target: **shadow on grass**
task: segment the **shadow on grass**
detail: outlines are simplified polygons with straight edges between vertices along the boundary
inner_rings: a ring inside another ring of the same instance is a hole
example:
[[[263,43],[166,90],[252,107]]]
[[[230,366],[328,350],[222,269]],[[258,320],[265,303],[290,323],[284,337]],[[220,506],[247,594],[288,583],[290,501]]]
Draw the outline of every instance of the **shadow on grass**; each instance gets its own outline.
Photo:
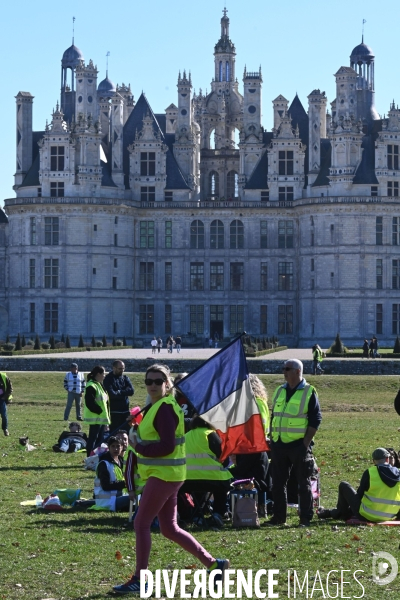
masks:
[[[77,465],[61,465],[33,466],[26,465],[22,466],[0,467],[0,472],[13,471],[13,472],[18,471],[26,472],[29,471],[43,471],[60,469],[65,470],[66,468],[71,469],[77,469],[84,470],[81,463]]]
[[[97,515],[90,511],[85,511],[86,517],[72,519],[68,517],[72,515],[76,516],[82,513],[67,509],[66,511],[61,511],[56,514],[61,518],[53,519],[50,515],[53,513],[47,513],[48,517],[45,522],[49,526],[53,526],[75,528],[86,533],[91,533],[113,535],[127,531],[134,536],[133,524],[128,522],[128,514],[119,516],[96,518]],[[27,522],[24,526],[25,529],[36,529],[43,524],[43,520],[35,522]],[[39,514],[37,509],[28,512],[28,514],[38,514],[42,515],[46,514],[46,510],[41,510]],[[158,534],[161,532],[152,530],[152,534]],[[61,517],[68,516],[67,520]]]

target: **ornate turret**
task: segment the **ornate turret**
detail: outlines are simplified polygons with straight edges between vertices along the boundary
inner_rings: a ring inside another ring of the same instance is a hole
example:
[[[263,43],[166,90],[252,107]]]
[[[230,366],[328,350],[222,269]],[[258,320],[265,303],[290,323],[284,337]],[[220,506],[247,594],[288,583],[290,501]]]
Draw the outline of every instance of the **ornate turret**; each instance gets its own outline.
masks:
[[[221,36],[215,47],[214,53],[215,61],[215,82],[228,82],[235,81],[235,60],[236,52],[235,47],[229,37],[229,19],[227,16],[227,10],[225,7],[223,11],[223,16],[221,19]]]

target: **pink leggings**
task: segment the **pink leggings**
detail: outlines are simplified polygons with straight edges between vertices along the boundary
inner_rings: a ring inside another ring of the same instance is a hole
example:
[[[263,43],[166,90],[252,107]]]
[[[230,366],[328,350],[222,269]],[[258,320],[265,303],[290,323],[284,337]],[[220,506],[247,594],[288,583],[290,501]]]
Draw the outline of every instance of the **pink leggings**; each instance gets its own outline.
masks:
[[[142,495],[137,514],[134,521],[134,527],[136,535],[136,576],[140,577],[140,570],[147,569],[151,547],[151,533],[150,528],[154,518],[158,516],[161,532],[166,538],[175,542],[198,559],[207,568],[211,567],[215,560],[196,540],[193,536],[180,528],[177,523],[177,494],[183,482],[167,482],[151,476],[147,481]]]

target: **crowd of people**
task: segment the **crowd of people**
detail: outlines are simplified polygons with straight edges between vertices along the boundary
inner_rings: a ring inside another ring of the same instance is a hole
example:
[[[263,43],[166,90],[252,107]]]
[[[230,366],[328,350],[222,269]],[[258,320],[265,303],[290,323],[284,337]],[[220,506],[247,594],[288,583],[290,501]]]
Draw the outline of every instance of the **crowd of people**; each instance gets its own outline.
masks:
[[[207,492],[213,497],[213,523],[222,528],[225,519],[230,517],[228,499],[232,480],[250,479],[258,492],[258,513],[260,517],[271,517],[263,523],[268,526],[282,526],[286,525],[289,489],[294,486],[298,509],[300,527],[309,527],[315,512],[315,505],[311,481],[316,468],[313,453],[314,438],[321,424],[322,416],[317,391],[303,376],[303,363],[296,359],[289,359],[283,365],[284,383],[276,388],[272,397],[270,414],[266,389],[258,377],[250,373],[249,380],[262,422],[267,450],[255,453],[237,454],[221,462],[222,440],[213,426],[198,415],[187,398],[179,391],[179,383],[188,373],[180,373],[172,380],[168,366],[155,363],[146,370],[144,380],[147,396],[144,408],[130,409],[129,400],[134,393],[132,383],[124,373],[125,365],[120,359],[114,362],[108,375],[102,366],[96,365],[84,380],[75,362],[63,381],[68,394],[64,417],[68,417],[74,401],[77,420],[70,423],[68,431],[63,431],[53,449],[57,452],[85,451],[88,457],[106,441],[107,449],[99,455],[94,482],[93,510],[127,510],[135,502],[136,568],[131,580],[113,587],[118,594],[140,594],[140,572],[148,568],[151,546],[151,528],[156,518],[162,534],[196,557],[210,571],[217,569],[216,581],[222,579],[223,572],[229,565],[229,559],[213,557],[193,536],[180,526],[178,511],[179,499]],[[395,519],[400,509],[400,464],[394,449],[376,448],[372,455],[373,465],[362,474],[358,491],[345,481],[340,483],[336,508],[329,509],[320,508],[317,512],[318,519],[354,519],[377,522]],[[12,398],[12,384],[5,373],[0,373],[0,403],[3,431],[7,435],[7,412],[3,409]],[[315,345],[313,360],[319,363],[319,346]],[[89,426],[88,436],[82,432],[81,419]]]

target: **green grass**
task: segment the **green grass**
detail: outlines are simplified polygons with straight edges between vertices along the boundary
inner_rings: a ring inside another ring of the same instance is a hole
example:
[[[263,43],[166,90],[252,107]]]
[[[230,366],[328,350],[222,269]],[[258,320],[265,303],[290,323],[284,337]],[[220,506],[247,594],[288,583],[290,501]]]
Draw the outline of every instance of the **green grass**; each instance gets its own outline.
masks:
[[[79,512],[47,513],[20,506],[21,500],[34,499],[37,490],[44,496],[60,487],[81,487],[83,497],[91,498],[93,486],[93,472],[83,470],[83,454],[63,455],[53,453],[51,449],[64,427],[62,418],[65,400],[63,373],[12,373],[15,400],[9,407],[10,438],[0,438],[0,463],[1,473],[0,506],[1,531],[0,542],[0,599],[42,600],[49,597],[57,600],[106,599],[113,584],[124,581],[135,566],[135,539],[125,514]],[[363,570],[360,579],[365,588],[365,599],[400,598],[400,576],[389,586],[381,587],[372,582],[372,552],[386,551],[399,558],[400,527],[377,527],[348,528],[338,521],[338,530],[332,530],[332,523],[314,522],[309,531],[297,529],[298,517],[291,509],[288,528],[249,530],[233,530],[229,524],[222,532],[196,531],[195,535],[213,555],[230,557],[233,569],[280,569],[278,590],[280,598],[287,598],[287,569],[296,569],[303,580],[306,570],[314,576],[318,569],[323,579],[331,569]],[[338,484],[344,478],[356,487],[364,469],[371,465],[370,454],[377,445],[400,447],[400,421],[392,406],[398,387],[398,377],[325,376],[308,378],[317,387],[324,415],[322,426],[316,437],[315,455],[321,469],[322,503],[327,508],[335,504]],[[201,564],[158,534],[154,534],[150,568],[183,568]],[[142,374],[130,374],[136,388],[135,403],[142,404],[145,397]],[[37,449],[32,452],[21,452],[17,438],[27,434]],[[271,398],[273,389],[282,382],[281,376],[262,376]],[[344,586],[344,597],[361,596],[361,587],[354,582]],[[123,555],[122,561],[114,559],[117,549]],[[322,591],[316,591],[312,598],[324,598]],[[305,598],[306,594],[297,592],[297,598]],[[344,579],[351,580],[351,573],[346,573]]]

